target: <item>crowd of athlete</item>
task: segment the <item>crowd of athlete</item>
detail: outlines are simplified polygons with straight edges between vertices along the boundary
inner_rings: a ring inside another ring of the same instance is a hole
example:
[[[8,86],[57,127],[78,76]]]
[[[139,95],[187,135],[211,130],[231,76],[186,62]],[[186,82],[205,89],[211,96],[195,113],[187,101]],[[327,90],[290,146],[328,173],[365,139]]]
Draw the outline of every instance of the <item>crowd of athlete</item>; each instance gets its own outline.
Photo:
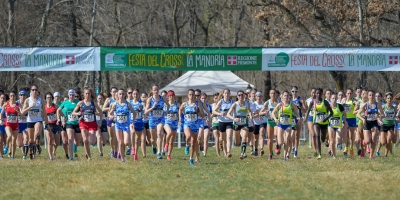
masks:
[[[178,103],[173,90],[160,92],[158,85],[152,85],[150,93],[139,93],[138,89],[119,89],[112,86],[110,95],[107,99],[101,94],[95,97],[89,88],[84,89],[83,98],[74,89],[70,89],[67,96],[62,99],[59,92],[44,94],[44,100],[40,97],[37,85],[33,85],[30,89],[21,89],[18,93],[11,91],[6,94],[0,90],[0,150],[0,160],[8,153],[9,158],[14,159],[17,146],[22,152],[22,159],[34,159],[37,153],[41,154],[40,136],[44,127],[48,146],[47,150],[51,161],[54,160],[56,150],[61,138],[66,159],[74,160],[77,155],[77,146],[83,142],[87,160],[91,160],[90,145],[97,145],[100,156],[103,156],[103,148],[107,141],[108,135],[111,148],[110,156],[126,162],[126,155],[132,155],[134,161],[138,161],[138,150],[146,158],[146,144],[151,145],[153,153],[160,159],[166,154],[170,161],[178,128],[184,132],[186,144],[185,150],[191,165],[199,161],[200,151],[206,158],[210,133],[214,134],[216,151],[218,157],[223,152],[226,158],[231,157],[231,149],[233,145],[241,147],[240,159],[247,158],[246,149],[248,145],[253,156],[264,155],[264,140],[268,137],[269,160],[283,151],[283,160],[289,159],[291,153],[297,158],[302,125],[306,122],[312,138],[312,145],[316,156],[321,159],[321,144],[325,143],[329,155],[336,159],[336,148],[343,150],[343,156],[354,156],[354,146],[356,146],[358,155],[362,157],[368,152],[371,159],[375,155],[380,156],[379,151],[382,145],[386,146],[385,156],[393,155],[392,146],[397,140],[396,120],[400,117],[400,105],[396,107],[392,93],[383,94],[362,88],[356,88],[354,97],[352,88],[335,93],[328,89],[324,93],[321,88],[312,89],[309,98],[304,101],[298,94],[298,87],[293,85],[292,90],[280,92],[274,89],[269,90],[269,101],[262,101],[263,94],[255,89],[237,92],[236,101],[232,100],[230,90],[226,89],[213,95],[213,104],[207,104],[207,95],[199,90],[188,89],[186,102]]]

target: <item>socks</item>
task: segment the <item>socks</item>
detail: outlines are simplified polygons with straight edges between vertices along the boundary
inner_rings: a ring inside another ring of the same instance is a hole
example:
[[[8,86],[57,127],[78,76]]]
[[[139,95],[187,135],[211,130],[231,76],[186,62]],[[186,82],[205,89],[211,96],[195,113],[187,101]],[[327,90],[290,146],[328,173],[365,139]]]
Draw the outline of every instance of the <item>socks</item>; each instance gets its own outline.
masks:
[[[242,153],[245,153],[246,152],[246,148],[247,144],[246,142],[242,142],[241,149],[242,147]]]

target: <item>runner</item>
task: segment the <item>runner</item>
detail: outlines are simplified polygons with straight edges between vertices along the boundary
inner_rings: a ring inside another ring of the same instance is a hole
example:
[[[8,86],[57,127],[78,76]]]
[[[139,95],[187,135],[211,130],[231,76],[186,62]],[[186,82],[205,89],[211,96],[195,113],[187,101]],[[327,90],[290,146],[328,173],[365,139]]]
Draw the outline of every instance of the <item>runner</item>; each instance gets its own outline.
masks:
[[[230,98],[230,90],[228,89],[224,89],[223,92],[223,98],[218,102],[213,111],[213,114],[217,115],[219,124],[218,131],[219,129],[222,138],[225,157],[231,157],[231,155],[230,151],[232,146],[231,141],[232,143],[233,125],[233,120],[227,117],[227,113],[234,102]]]
[[[292,102],[289,97],[289,92],[285,90],[282,94],[282,102],[277,105],[272,112],[272,116],[275,122],[278,126],[277,141],[278,145],[286,144],[284,146],[283,162],[287,160],[285,159],[289,159],[289,154],[288,150],[291,149],[290,143],[291,144],[292,143],[291,138],[291,130],[293,115],[293,111],[294,113],[296,118],[299,118],[299,114],[296,105],[292,104]],[[276,117],[278,112],[278,118]]]
[[[65,143],[64,145],[64,141],[67,141],[67,137],[66,133],[63,130],[61,126],[61,122],[62,122],[61,118],[58,118],[56,126],[57,132],[57,134],[54,134],[54,144],[53,155],[56,156],[56,152],[57,148],[60,143],[60,137],[61,137],[63,141],[63,145],[64,153],[67,154],[68,154],[68,147]],[[54,99],[53,102],[57,107],[57,108],[62,104],[61,99],[60,93],[59,92],[55,92],[53,95]],[[66,136],[62,136],[62,132],[64,132]],[[56,112],[56,116],[58,117],[57,114]]]
[[[130,152],[133,157],[134,161],[138,161],[138,155],[139,146],[141,146],[142,152],[143,157],[146,157],[146,131],[144,128],[143,118],[144,116],[144,107],[145,109],[144,103],[140,98],[140,94],[138,89],[127,88],[128,97],[127,100],[128,100],[134,110],[135,110],[136,116],[134,117],[133,113],[130,113],[130,118],[133,123],[131,123],[131,128],[130,126],[132,148]]]
[[[0,149],[2,149],[4,150],[2,151],[0,151],[0,160],[3,159],[3,154],[7,154],[8,150],[7,142],[6,141],[7,136],[6,134],[5,127],[5,123],[2,119],[0,122]],[[0,94],[0,111],[2,111],[2,108],[5,104],[7,100],[7,96],[4,94]],[[3,116],[0,117],[5,118],[5,111]],[[7,145],[4,145],[4,149],[3,148],[3,144],[5,144]]]
[[[126,99],[125,89],[120,88],[117,93],[118,97],[117,101],[111,104],[108,115],[109,115],[110,119],[111,120],[115,119],[115,129],[118,142],[119,146],[119,150],[122,162],[126,162],[125,155],[123,152],[125,152],[125,146],[131,145],[131,141],[130,130],[131,123],[133,123],[136,116],[136,113],[132,106]],[[130,118],[130,113],[132,113],[133,118],[132,122]]]
[[[203,110],[204,116],[203,124],[204,124],[204,140],[203,156],[206,157],[208,149],[209,143],[210,132],[211,126],[211,120],[212,107],[207,102],[207,95],[206,93],[202,93],[201,95],[201,99],[200,99],[202,103],[206,109]]]
[[[17,145],[18,147],[18,140],[20,141],[23,146],[22,151],[23,159],[26,159],[27,154],[29,149],[28,140],[27,124],[26,120],[27,112],[25,115],[21,115],[21,113],[19,113],[18,117],[19,127]],[[19,98],[17,101],[18,104],[21,110],[23,103],[24,102],[26,101],[27,95],[26,90],[20,90],[19,93]]]
[[[272,114],[273,111],[278,104],[277,97],[278,97],[277,92],[274,88],[269,91],[269,95],[270,99],[266,102],[264,104],[261,110],[260,111],[259,115],[264,115],[266,116],[267,130],[268,138],[269,156],[268,160],[272,160],[273,152],[273,140],[275,136],[277,129],[276,123]],[[279,155],[280,153],[280,146],[277,141],[276,150],[276,154]],[[255,137],[255,146],[257,149],[258,145],[258,139],[259,138]]]
[[[353,145],[354,147],[355,136],[356,126],[357,128],[356,114],[354,114],[355,110],[355,106],[357,102],[352,96],[353,94],[353,90],[349,87],[346,91],[346,98],[342,100],[342,104],[345,110],[346,114],[346,123],[344,124],[343,131],[344,132],[343,136],[345,144],[345,147],[343,151],[344,156],[347,156],[348,152],[348,148],[350,148],[350,156],[354,155]]]
[[[218,116],[214,114],[211,115],[212,121],[212,129],[215,140],[215,145],[217,156],[220,157],[220,151],[222,151],[223,150],[223,146],[221,149],[222,144],[220,140],[220,134],[218,128]],[[213,110],[214,110],[218,102],[219,102],[223,92],[219,93],[215,93],[213,96],[213,102],[215,102],[211,105],[212,109]],[[223,151],[226,152],[226,151],[227,150]]]
[[[71,114],[75,108],[79,101],[79,100],[75,98],[76,92],[74,89],[70,89],[68,92],[69,99],[64,101],[57,110],[58,116],[63,120],[62,123],[63,130],[66,131],[68,139],[67,143],[69,148],[69,152],[70,158],[67,153],[66,157],[67,159],[69,158],[72,162],[74,159],[74,152],[76,152],[74,147],[74,143],[79,144],[81,136],[81,131],[79,128],[78,121],[79,117]]]
[[[294,147],[292,150],[292,154],[294,154],[295,159],[298,155],[298,148],[300,140],[300,134],[302,127],[303,124],[302,115],[303,117],[302,113],[307,109],[306,105],[304,101],[299,95],[299,90],[297,86],[292,86],[292,91],[291,89],[292,97],[292,102],[298,109],[298,111],[300,118],[299,122],[298,120],[297,122],[295,118],[295,132]]]
[[[164,112],[163,110],[165,101],[159,94],[159,89],[158,85],[152,85],[151,90],[152,88],[151,94],[147,100],[146,105],[146,109],[145,114],[149,114],[149,125],[151,136],[151,142],[153,146],[153,153],[156,154],[158,159],[162,159],[162,157],[161,152],[163,148],[162,144],[163,134],[164,116]]]
[[[166,131],[167,135],[166,137],[167,143],[164,148],[164,151],[167,152],[167,159],[171,161],[172,148],[173,150],[174,143],[176,136],[176,132],[178,128],[179,110],[180,105],[179,104],[176,100],[174,91],[170,90],[167,94],[168,102],[168,106],[169,108],[166,113],[166,116],[164,128]]]
[[[375,152],[376,142],[378,135],[378,131],[379,125],[377,124],[383,124],[383,123],[380,116],[384,116],[384,112],[380,103],[376,102],[374,97],[375,93],[371,90],[369,90],[368,93],[368,101],[362,105],[358,111],[357,116],[362,120],[363,124],[363,132],[364,138],[363,143],[367,143],[364,146],[371,145],[371,149],[370,158],[371,160],[373,157],[373,152]],[[362,148],[361,157],[364,157],[364,151]],[[361,115],[361,113],[365,113],[365,116]]]
[[[195,164],[194,163],[193,156],[196,155],[195,163],[199,161],[198,154],[198,133],[200,125],[199,123],[198,125],[198,116],[203,117],[204,117],[203,110],[204,109],[199,108],[199,102],[195,100],[195,92],[193,89],[189,89],[188,92],[188,101],[181,104],[179,111],[179,113],[184,113],[184,119],[185,117],[184,126],[184,130],[186,137],[189,137],[191,146],[190,147],[190,158],[189,160],[191,165]],[[180,114],[179,117],[179,121],[182,122],[182,119]]]
[[[358,113],[360,109],[368,100],[368,93],[367,88],[362,88],[361,91],[361,99],[358,100],[355,107],[354,112],[355,113],[357,117],[356,119],[358,127],[356,134],[356,139],[355,139],[358,150],[357,152],[359,156],[364,157],[365,150],[364,152],[365,144],[363,130],[363,125],[364,127],[363,121],[358,117]],[[361,115],[364,116],[366,112],[362,112]]]
[[[118,156],[118,141],[116,140],[115,129],[115,121],[113,121],[108,118],[107,119],[107,127],[109,135],[109,140],[111,148],[110,155],[111,158],[117,158]],[[111,104],[117,100],[117,90],[119,90],[115,87],[111,87],[111,90],[108,98],[106,99],[102,109],[103,113],[108,113],[109,109]]]
[[[240,135],[242,139],[241,144],[241,154],[239,158],[242,159],[246,158],[246,151],[248,132],[248,121],[253,120],[252,116],[252,112],[250,110],[250,103],[247,101],[245,101],[244,94],[245,93],[241,90],[237,92],[237,96],[238,100],[232,105],[227,113],[227,117],[233,120],[234,130],[236,131],[240,130]],[[234,112],[232,116],[232,114],[233,110]]]
[[[318,153],[318,159],[321,159],[321,141],[325,141],[325,139],[327,132],[328,124],[328,120],[332,117],[333,113],[333,111],[328,101],[326,100],[322,97],[323,93],[323,89],[319,88],[317,89],[316,90],[316,97],[308,106],[307,114],[306,118],[308,118],[308,114],[312,109],[314,111],[313,116],[313,126],[315,134],[314,135],[314,140]]]
[[[58,107],[57,105],[53,103],[53,96],[50,92],[45,94],[46,102],[46,104],[45,109],[48,121],[48,124],[44,126],[47,142],[48,146],[47,150],[49,155],[50,161],[54,160],[55,145],[56,147],[55,135],[58,135],[58,143],[60,142],[59,139],[60,130],[58,126],[56,125],[59,123],[59,119],[57,116],[57,111]]]
[[[96,122],[99,123],[101,122],[101,127],[96,131],[97,145],[98,150],[101,157],[104,155],[103,152],[103,147],[106,145],[107,141],[107,126],[106,113],[103,112],[103,116],[101,119],[100,116],[96,115]],[[104,107],[104,99],[105,101],[103,94],[99,93],[97,96],[97,104],[102,110]]]
[[[339,141],[340,144],[343,137],[342,136],[342,130],[341,130],[343,126],[343,119],[346,120],[346,113],[344,107],[340,104],[337,103],[337,94],[333,93],[331,96],[331,108],[333,112],[333,116],[329,121],[329,125],[328,129],[329,135],[329,155],[336,159],[336,148],[335,150],[336,135],[338,135]]]
[[[38,148],[39,154],[41,153],[41,149],[39,143],[39,139],[40,135],[42,132],[42,121],[44,121],[44,124],[48,124],[48,122],[45,111],[45,104],[43,100],[38,96],[38,86],[32,84],[31,89],[31,96],[25,100],[23,108],[22,114],[24,114],[28,112],[27,120],[29,140],[30,158],[31,159],[35,158],[36,154],[36,148]],[[36,144],[34,143],[35,139],[36,137]]]
[[[150,143],[151,135],[149,129],[149,118],[148,114],[143,114],[145,115],[143,116],[144,130],[144,134],[146,141],[146,142],[149,146],[151,142]],[[145,113],[146,103],[147,97],[148,99],[148,94],[146,93],[142,93],[140,98],[141,98],[142,103],[144,107],[144,108],[143,112]]]
[[[395,106],[393,106],[393,95],[390,91],[385,94],[386,100],[386,104],[383,105],[384,116],[382,122],[383,120],[383,125],[381,126],[380,141],[378,148],[376,152],[376,156],[380,156],[380,155],[379,151],[382,145],[386,145],[385,156],[386,157],[387,157],[389,152],[391,157],[394,157],[392,143],[395,143],[397,138],[395,132],[394,133],[395,128],[396,116],[397,111]]]
[[[308,129],[311,136],[311,141],[312,147],[314,151],[314,156],[316,157],[318,155],[314,140],[315,138],[314,136],[315,134],[313,126],[313,115],[314,111],[312,110],[310,110],[309,114],[308,112],[307,125]],[[311,95],[306,101],[307,108],[308,110],[308,106],[312,104],[309,104],[316,98],[315,91],[316,93],[316,89],[314,88],[312,88],[310,94]]]
[[[264,153],[264,148],[263,150],[264,144],[264,136],[266,128],[266,119],[263,112],[261,112],[265,104],[262,100],[262,93],[258,91],[255,95],[255,100],[253,103],[255,110],[254,108],[253,116],[254,114],[253,120],[255,125],[254,128],[254,148],[255,146],[254,156],[258,156],[258,150],[259,142],[260,140],[261,151],[261,155],[265,154]],[[269,136],[267,140],[270,140]],[[272,152],[272,148],[271,150],[270,154]]]
[[[16,142],[18,135],[18,126],[19,128],[18,121],[18,116],[21,112],[21,109],[19,105],[16,101],[16,92],[12,91],[10,92],[9,93],[9,98],[10,98],[7,103],[2,106],[2,109],[0,115],[0,120],[4,122],[5,124],[5,130],[7,134],[7,136],[11,138],[11,144],[10,142],[11,149],[10,151],[11,155],[11,159],[14,160],[16,148]],[[6,118],[4,118],[4,117],[4,112],[6,116]]]
[[[253,120],[249,120],[248,123],[248,135],[246,143],[250,146],[250,151],[251,155],[254,155],[253,147],[254,139],[254,122],[253,124],[254,117],[253,119]],[[245,101],[249,103],[250,107],[250,112],[253,113],[253,118],[254,116],[254,111],[255,113],[256,108],[254,104],[249,100],[248,95],[247,93],[244,93],[245,99]],[[240,136],[240,132],[238,131],[236,132],[239,132],[238,137]],[[264,136],[263,137],[264,139]]]
[[[78,102],[75,108],[72,113],[73,116],[81,116],[79,122],[79,129],[81,130],[82,136],[83,141],[86,154],[86,157],[90,162],[91,158],[90,145],[96,145],[95,137],[97,129],[101,127],[101,122],[96,123],[95,115],[100,116],[100,121],[102,120],[103,114],[102,110],[100,109],[98,105],[94,103],[94,99],[95,99],[91,90],[85,87],[84,92],[84,98],[82,101]]]

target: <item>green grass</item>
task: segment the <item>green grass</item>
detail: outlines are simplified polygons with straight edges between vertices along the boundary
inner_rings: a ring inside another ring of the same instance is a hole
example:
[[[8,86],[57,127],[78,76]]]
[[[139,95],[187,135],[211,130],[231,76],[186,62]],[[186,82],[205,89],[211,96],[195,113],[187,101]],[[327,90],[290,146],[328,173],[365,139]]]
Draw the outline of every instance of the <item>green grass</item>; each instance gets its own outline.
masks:
[[[313,151],[302,145],[299,152],[300,158],[292,159],[284,162],[276,155],[272,161],[268,161],[266,156],[255,157],[251,156],[243,160],[239,159],[239,148],[233,148],[233,157],[228,159],[216,157],[215,149],[210,147],[208,157],[202,159],[193,166],[189,165],[188,157],[183,153],[183,149],[175,148],[171,162],[165,159],[159,160],[152,153],[146,158],[139,157],[139,162],[134,163],[131,155],[126,163],[107,157],[99,157],[96,149],[90,148],[94,153],[92,161],[84,160],[83,147],[78,147],[79,158],[72,163],[63,157],[62,148],[58,149],[56,161],[50,162],[45,151],[33,161],[27,160],[23,162],[18,148],[16,160],[5,159],[0,161],[0,180],[1,186],[0,199],[132,199],[271,199],[400,199],[399,185],[400,177],[400,151],[398,147],[394,149],[395,158],[378,157],[372,160],[366,158],[362,159],[358,157],[345,158],[341,155],[335,160],[324,155],[322,160],[318,160],[312,155]],[[104,152],[109,152],[108,145]],[[380,151],[383,155],[384,148]]]

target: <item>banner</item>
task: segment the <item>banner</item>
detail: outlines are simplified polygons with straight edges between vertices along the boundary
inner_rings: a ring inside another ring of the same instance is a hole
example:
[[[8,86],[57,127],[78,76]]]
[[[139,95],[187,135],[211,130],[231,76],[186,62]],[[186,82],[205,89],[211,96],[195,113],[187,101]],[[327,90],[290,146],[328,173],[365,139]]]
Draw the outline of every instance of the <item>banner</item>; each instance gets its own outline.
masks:
[[[400,48],[263,48],[262,69],[264,71],[400,71],[399,58],[400,60]]]
[[[0,49],[0,71],[100,71],[100,47],[42,47],[22,48],[4,47]]]
[[[101,71],[131,71],[135,70],[144,71],[177,71],[202,70],[206,71],[213,70],[261,70],[262,59],[261,48],[218,48],[213,47],[197,48],[172,48],[168,47],[158,48],[147,47],[145,48],[135,47],[121,48],[101,47]]]

